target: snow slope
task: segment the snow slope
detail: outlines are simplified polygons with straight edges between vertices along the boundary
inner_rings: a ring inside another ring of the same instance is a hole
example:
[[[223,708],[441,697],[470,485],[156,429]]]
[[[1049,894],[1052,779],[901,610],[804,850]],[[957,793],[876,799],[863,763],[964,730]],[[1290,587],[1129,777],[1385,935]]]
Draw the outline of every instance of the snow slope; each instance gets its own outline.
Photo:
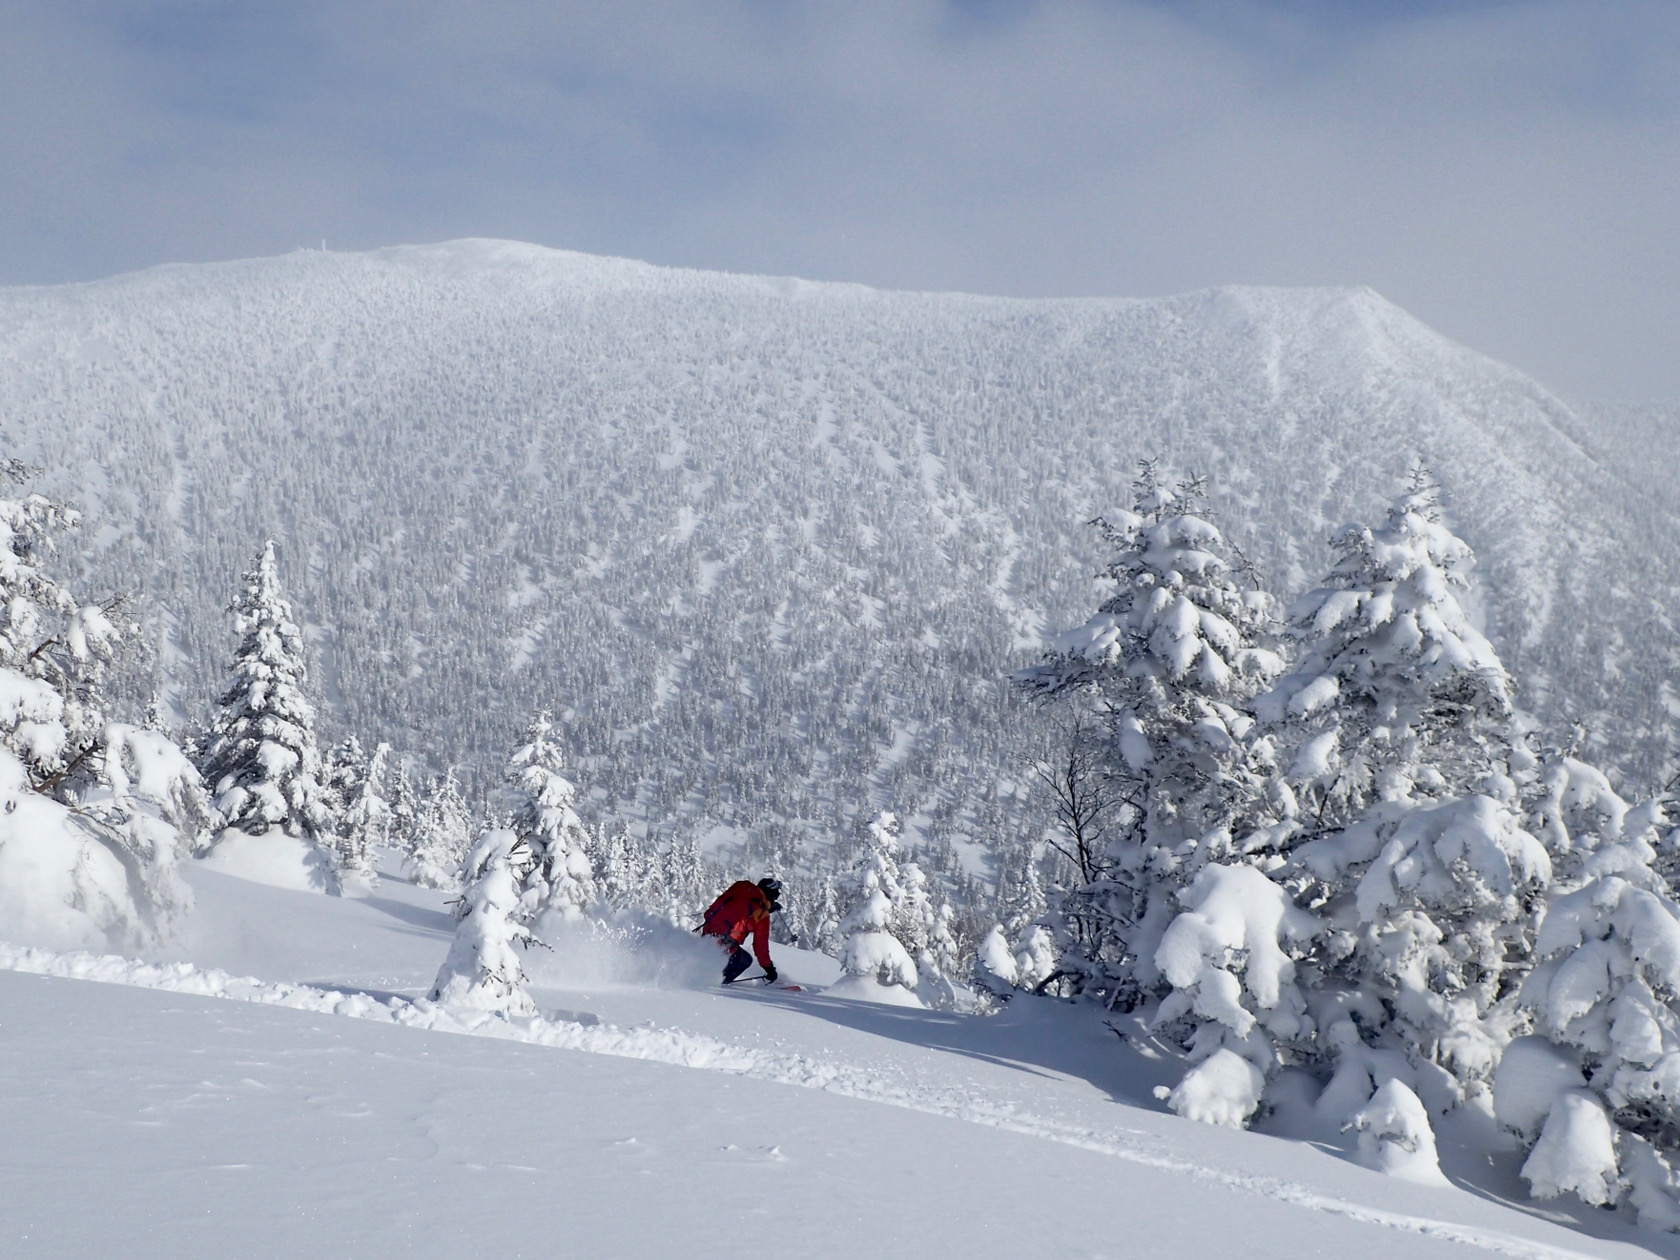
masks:
[[[487,240],[155,270],[88,285],[0,290],[0,440],[88,510],[77,560],[85,589],[138,591],[169,695],[182,713],[201,713],[232,647],[222,608],[265,534],[282,538],[282,569],[320,656],[330,721],[445,765],[495,765],[533,710],[553,706],[596,794],[584,808],[643,827],[765,844],[782,835],[830,843],[875,808],[896,807],[916,837],[980,843],[1038,817],[1016,776],[1034,724],[1001,680],[1036,654],[1042,635],[1088,613],[1097,558],[1083,521],[1119,500],[1140,456],[1208,473],[1224,524],[1285,594],[1319,576],[1327,531],[1386,502],[1415,456],[1433,464],[1481,561],[1482,617],[1531,708],[1557,725],[1584,722],[1604,758],[1648,780],[1668,755],[1672,718],[1658,683],[1680,662],[1665,607],[1680,584],[1677,526],[1613,464],[1582,448],[1593,424],[1520,374],[1445,340],[1368,290],[1218,290],[1155,300],[1020,301],[684,271]]]
[[[194,869],[198,910],[175,962],[53,955],[0,945],[0,1127],[9,1137],[0,1173],[0,1252],[8,1256],[575,1255],[665,1256],[742,1238],[790,1255],[1120,1255],[1623,1256],[1676,1253],[1672,1240],[1633,1232],[1608,1213],[1516,1205],[1515,1158],[1442,1134],[1452,1189],[1413,1185],[1357,1167],[1337,1144],[1214,1129],[1164,1114],[1148,1092],[1175,1069],[1123,1045],[1091,1011],[1023,997],[996,1018],[963,1017],[827,999],[819,990],[835,973],[831,960],[784,951],[782,962],[805,993],[713,988],[711,946],[683,934],[655,935],[632,949],[578,938],[531,958],[545,1020],[511,1022],[417,1003],[448,943],[439,896],[389,879],[364,902],[294,892]]]

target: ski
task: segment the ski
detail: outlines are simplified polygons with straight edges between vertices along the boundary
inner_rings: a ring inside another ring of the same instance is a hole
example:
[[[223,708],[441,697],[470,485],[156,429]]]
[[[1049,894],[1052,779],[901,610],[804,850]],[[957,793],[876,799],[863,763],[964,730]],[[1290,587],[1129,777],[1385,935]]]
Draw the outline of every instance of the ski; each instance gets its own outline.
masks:
[[[774,989],[787,992],[803,992],[802,986],[778,981],[774,982],[770,981],[768,977],[761,975],[750,977],[746,977],[724,982],[725,987],[729,987],[752,984],[756,984],[768,989]]]

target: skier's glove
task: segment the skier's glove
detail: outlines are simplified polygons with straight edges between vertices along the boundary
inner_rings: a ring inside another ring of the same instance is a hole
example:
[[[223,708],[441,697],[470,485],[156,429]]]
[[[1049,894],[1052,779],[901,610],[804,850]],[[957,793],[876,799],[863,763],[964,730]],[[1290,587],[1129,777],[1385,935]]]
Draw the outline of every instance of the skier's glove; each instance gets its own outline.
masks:
[[[772,984],[778,979],[778,972],[774,965],[770,964],[766,964],[764,969],[766,980]]]

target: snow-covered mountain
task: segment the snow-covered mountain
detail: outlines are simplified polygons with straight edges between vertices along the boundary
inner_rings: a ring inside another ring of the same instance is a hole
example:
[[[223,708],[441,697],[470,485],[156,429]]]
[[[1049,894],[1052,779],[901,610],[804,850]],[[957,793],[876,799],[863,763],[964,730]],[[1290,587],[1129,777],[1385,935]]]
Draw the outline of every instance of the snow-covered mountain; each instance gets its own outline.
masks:
[[[499,242],[461,243],[159,269],[87,285],[0,290],[0,441],[84,507],[82,589],[137,591],[158,647],[158,673],[182,713],[201,713],[233,646],[224,608],[265,535],[281,539],[281,570],[320,650],[323,690],[339,725],[442,763],[493,766],[532,711],[553,707],[595,793],[591,811],[723,839],[845,835],[870,808],[897,807],[921,836],[980,842],[1031,820],[1019,759],[1037,724],[1005,682],[1052,630],[1089,612],[1098,557],[1086,520],[1119,501],[1140,457],[1207,474],[1222,522],[1284,596],[1319,577],[1327,532],[1351,517],[1376,515],[1420,456],[1444,483],[1456,527],[1478,550],[1482,618],[1532,711],[1553,725],[1584,724],[1601,758],[1648,782],[1668,757],[1677,641],[1667,610],[1680,583],[1680,532],[1614,426],[1601,431],[1527,377],[1444,339],[1368,290],[1225,289],[1156,300],[1019,301],[684,271]]]

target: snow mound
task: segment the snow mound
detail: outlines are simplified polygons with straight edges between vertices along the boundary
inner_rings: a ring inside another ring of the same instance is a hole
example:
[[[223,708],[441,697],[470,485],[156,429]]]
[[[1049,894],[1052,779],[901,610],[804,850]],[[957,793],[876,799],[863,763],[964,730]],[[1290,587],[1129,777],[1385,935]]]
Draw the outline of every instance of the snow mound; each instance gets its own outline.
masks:
[[[1156,1091],[1178,1115],[1190,1120],[1236,1128],[1244,1127],[1259,1105],[1265,1086],[1264,1074],[1246,1059],[1229,1049],[1221,1048],[1189,1071],[1175,1088],[1168,1091],[1162,1086]]]
[[[1439,1166],[1434,1134],[1424,1105],[1415,1093],[1399,1080],[1390,1079],[1377,1089],[1372,1098],[1354,1114],[1349,1127],[1358,1130],[1360,1159],[1368,1166],[1392,1176],[1426,1185],[1449,1185]]]
[[[1602,1106],[1591,1093],[1583,1089],[1563,1093],[1551,1108],[1540,1137],[1520,1172],[1536,1198],[1550,1198],[1573,1191],[1583,1202],[1597,1206],[1616,1202],[1620,1189],[1614,1127]]]
[[[920,1008],[924,1005],[912,990],[896,984],[882,985],[871,975],[854,975],[848,974],[825,990],[825,996],[910,1008]]]

